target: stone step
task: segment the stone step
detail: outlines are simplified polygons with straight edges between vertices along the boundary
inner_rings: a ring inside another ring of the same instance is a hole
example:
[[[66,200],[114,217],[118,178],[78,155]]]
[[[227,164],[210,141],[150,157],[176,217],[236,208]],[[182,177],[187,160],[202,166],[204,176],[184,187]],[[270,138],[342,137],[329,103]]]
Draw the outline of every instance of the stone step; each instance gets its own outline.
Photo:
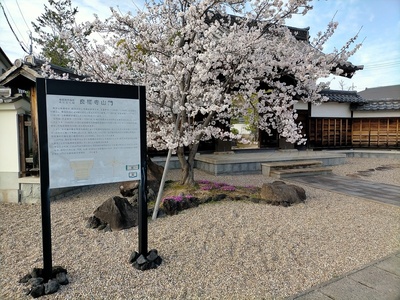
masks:
[[[270,176],[270,173],[275,170],[294,169],[298,169],[322,166],[322,162],[318,160],[303,160],[295,161],[290,160],[286,161],[280,161],[264,163],[261,164],[262,172],[263,175]]]
[[[310,167],[306,168],[300,168],[288,169],[274,170],[270,172],[270,177],[279,178],[288,178],[296,176],[303,176],[320,175],[324,175],[331,174],[332,172],[332,168],[326,167]]]

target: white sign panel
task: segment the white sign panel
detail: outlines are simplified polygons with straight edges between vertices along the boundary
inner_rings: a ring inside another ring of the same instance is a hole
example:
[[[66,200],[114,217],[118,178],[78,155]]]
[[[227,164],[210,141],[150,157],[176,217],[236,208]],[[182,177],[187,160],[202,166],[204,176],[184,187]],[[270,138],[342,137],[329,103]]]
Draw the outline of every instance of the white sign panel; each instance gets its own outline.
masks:
[[[139,100],[135,99],[107,98],[79,96],[51,95],[47,94],[47,120],[49,171],[50,188],[56,188],[136,180],[140,180],[140,121]]]

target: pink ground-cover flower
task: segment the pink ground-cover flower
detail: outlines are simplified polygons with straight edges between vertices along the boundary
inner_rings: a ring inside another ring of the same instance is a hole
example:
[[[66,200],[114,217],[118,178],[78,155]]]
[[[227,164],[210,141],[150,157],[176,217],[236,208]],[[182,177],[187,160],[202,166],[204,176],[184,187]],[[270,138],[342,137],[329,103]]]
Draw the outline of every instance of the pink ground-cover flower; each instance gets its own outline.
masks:
[[[235,191],[236,189],[236,187],[229,185],[224,185],[226,186],[222,186],[221,189],[221,190],[228,191]]]

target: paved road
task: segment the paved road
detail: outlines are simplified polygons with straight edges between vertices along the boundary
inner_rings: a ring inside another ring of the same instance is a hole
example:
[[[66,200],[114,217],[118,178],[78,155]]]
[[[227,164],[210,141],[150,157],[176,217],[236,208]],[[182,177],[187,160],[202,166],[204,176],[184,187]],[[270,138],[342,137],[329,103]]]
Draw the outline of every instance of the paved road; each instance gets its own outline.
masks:
[[[391,185],[373,182],[364,180],[330,174],[328,175],[305,176],[299,177],[290,177],[288,180],[305,184],[313,187],[330,191],[364,198],[393,205],[400,206],[400,186]]]

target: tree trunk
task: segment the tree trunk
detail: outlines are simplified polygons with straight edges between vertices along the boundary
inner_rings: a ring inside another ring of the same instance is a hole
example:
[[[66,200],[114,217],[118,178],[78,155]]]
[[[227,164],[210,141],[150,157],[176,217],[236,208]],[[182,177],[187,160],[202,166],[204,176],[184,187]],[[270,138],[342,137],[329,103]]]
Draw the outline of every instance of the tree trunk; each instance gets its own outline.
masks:
[[[181,184],[184,185],[188,186],[192,186],[195,184],[194,173],[193,165],[191,164],[186,160],[186,162],[184,166],[182,168],[182,173]]]
[[[198,143],[189,147],[189,153],[187,159],[185,156],[184,151],[184,147],[179,147],[177,151],[178,158],[180,162],[182,174],[181,175],[181,184],[184,185],[188,186],[192,186],[195,184],[194,173],[194,159],[197,152],[198,147]]]

